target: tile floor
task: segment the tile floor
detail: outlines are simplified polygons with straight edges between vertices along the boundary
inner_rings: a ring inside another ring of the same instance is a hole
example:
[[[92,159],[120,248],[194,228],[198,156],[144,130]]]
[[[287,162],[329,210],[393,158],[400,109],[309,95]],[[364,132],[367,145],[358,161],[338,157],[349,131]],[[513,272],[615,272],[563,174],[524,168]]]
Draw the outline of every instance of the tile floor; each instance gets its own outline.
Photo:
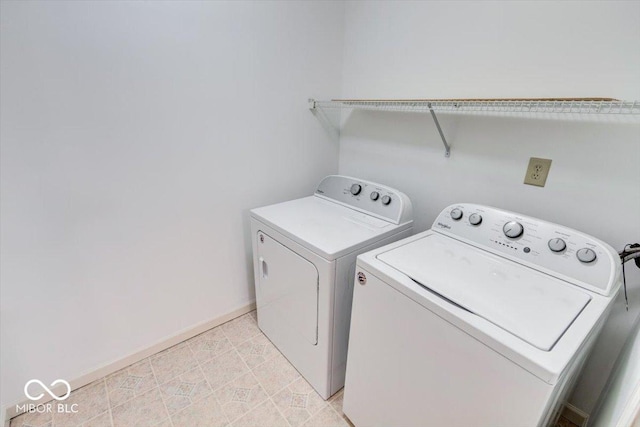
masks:
[[[253,311],[74,391],[65,402],[69,408],[77,403],[78,413],[24,414],[12,419],[9,427],[214,427],[218,426],[347,427],[352,425],[342,412],[342,390],[327,401],[323,400],[258,329],[255,310]],[[561,417],[556,427],[577,427]]]
[[[72,392],[65,402],[68,408],[77,403],[78,413],[24,414],[11,420],[10,427],[111,427],[156,426],[160,427],[271,426],[293,427],[302,426],[346,427],[350,425],[342,412],[342,391],[325,402],[311,387],[258,329],[255,311],[224,324]]]

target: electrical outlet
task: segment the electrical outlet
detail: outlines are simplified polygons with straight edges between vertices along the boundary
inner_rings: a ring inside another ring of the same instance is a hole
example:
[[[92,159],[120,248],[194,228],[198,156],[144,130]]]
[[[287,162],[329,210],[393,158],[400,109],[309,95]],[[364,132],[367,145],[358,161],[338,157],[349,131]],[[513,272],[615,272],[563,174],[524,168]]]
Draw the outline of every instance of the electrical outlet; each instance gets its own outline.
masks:
[[[525,185],[526,184],[543,187],[545,186],[546,181],[550,168],[552,160],[548,159],[536,158],[532,157],[529,162],[524,181]]]

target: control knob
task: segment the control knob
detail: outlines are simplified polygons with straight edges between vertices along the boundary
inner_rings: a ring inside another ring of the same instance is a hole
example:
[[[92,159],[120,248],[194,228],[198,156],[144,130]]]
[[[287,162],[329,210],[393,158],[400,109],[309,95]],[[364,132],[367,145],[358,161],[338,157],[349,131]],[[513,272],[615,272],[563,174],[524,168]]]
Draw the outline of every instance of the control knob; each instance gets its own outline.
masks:
[[[381,201],[383,205],[388,205],[390,204],[392,200],[390,196],[386,195],[384,196],[383,196]]]
[[[351,194],[355,196],[356,195],[360,194],[360,193],[362,190],[362,186],[359,184],[353,184],[350,189]]]
[[[469,223],[475,226],[480,225],[482,221],[482,217],[481,215],[477,213],[474,213],[469,216]]]
[[[516,221],[508,221],[503,227],[503,231],[506,236],[510,238],[515,238],[520,237],[523,233],[524,230],[523,225]]]
[[[555,238],[550,240],[549,239],[548,245],[549,249],[554,252],[561,252],[565,250],[566,248],[566,244],[564,240],[560,238]]]
[[[458,208],[454,208],[451,212],[450,215],[452,219],[456,220],[456,221],[461,219],[463,216],[463,212],[462,210]]]
[[[371,200],[376,201],[378,200],[380,195],[379,194],[377,191],[374,191],[370,193],[370,196]]]
[[[582,248],[577,251],[576,255],[579,261],[583,263],[590,263],[596,260],[597,257],[595,251],[589,248]]]

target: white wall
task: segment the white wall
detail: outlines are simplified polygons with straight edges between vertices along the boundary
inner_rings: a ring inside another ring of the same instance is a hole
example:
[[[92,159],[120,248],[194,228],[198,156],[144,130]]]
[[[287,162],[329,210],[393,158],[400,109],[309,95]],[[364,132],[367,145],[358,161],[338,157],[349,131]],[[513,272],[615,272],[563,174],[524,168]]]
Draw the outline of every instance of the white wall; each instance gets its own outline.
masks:
[[[16,2],[2,1],[1,162],[2,186],[1,275],[2,407],[24,399],[21,391],[27,379],[38,378],[46,383],[58,378],[72,379],[172,335],[181,330],[229,312],[254,299],[248,221],[249,208],[310,194],[321,177],[337,171],[338,147],[307,108],[307,97],[340,93],[344,4],[329,2]]]
[[[451,158],[447,159],[434,124],[429,115],[356,111],[344,119],[340,151],[340,172],[388,184],[406,192],[413,200],[417,231],[427,229],[438,214],[448,204],[464,201],[493,205],[573,227],[603,239],[619,251],[625,243],[640,241],[640,129],[637,119],[568,117],[504,117],[473,115],[439,115],[440,122],[452,146]],[[598,96],[640,100],[640,2],[348,2],[346,9],[342,98],[571,97]],[[640,273],[628,264],[630,311],[626,312],[620,296],[600,344],[571,400],[578,407],[590,411],[633,321],[640,311]],[[531,156],[553,159],[546,188],[533,187],[522,184],[528,160]]]

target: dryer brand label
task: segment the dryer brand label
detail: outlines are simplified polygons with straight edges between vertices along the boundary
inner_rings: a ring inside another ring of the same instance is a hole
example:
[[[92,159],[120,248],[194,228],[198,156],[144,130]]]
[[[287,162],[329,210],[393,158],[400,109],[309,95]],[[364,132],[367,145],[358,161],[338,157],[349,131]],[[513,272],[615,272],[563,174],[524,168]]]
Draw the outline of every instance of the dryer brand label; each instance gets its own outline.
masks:
[[[451,226],[440,222],[437,223],[437,224],[440,228],[451,229]]]

